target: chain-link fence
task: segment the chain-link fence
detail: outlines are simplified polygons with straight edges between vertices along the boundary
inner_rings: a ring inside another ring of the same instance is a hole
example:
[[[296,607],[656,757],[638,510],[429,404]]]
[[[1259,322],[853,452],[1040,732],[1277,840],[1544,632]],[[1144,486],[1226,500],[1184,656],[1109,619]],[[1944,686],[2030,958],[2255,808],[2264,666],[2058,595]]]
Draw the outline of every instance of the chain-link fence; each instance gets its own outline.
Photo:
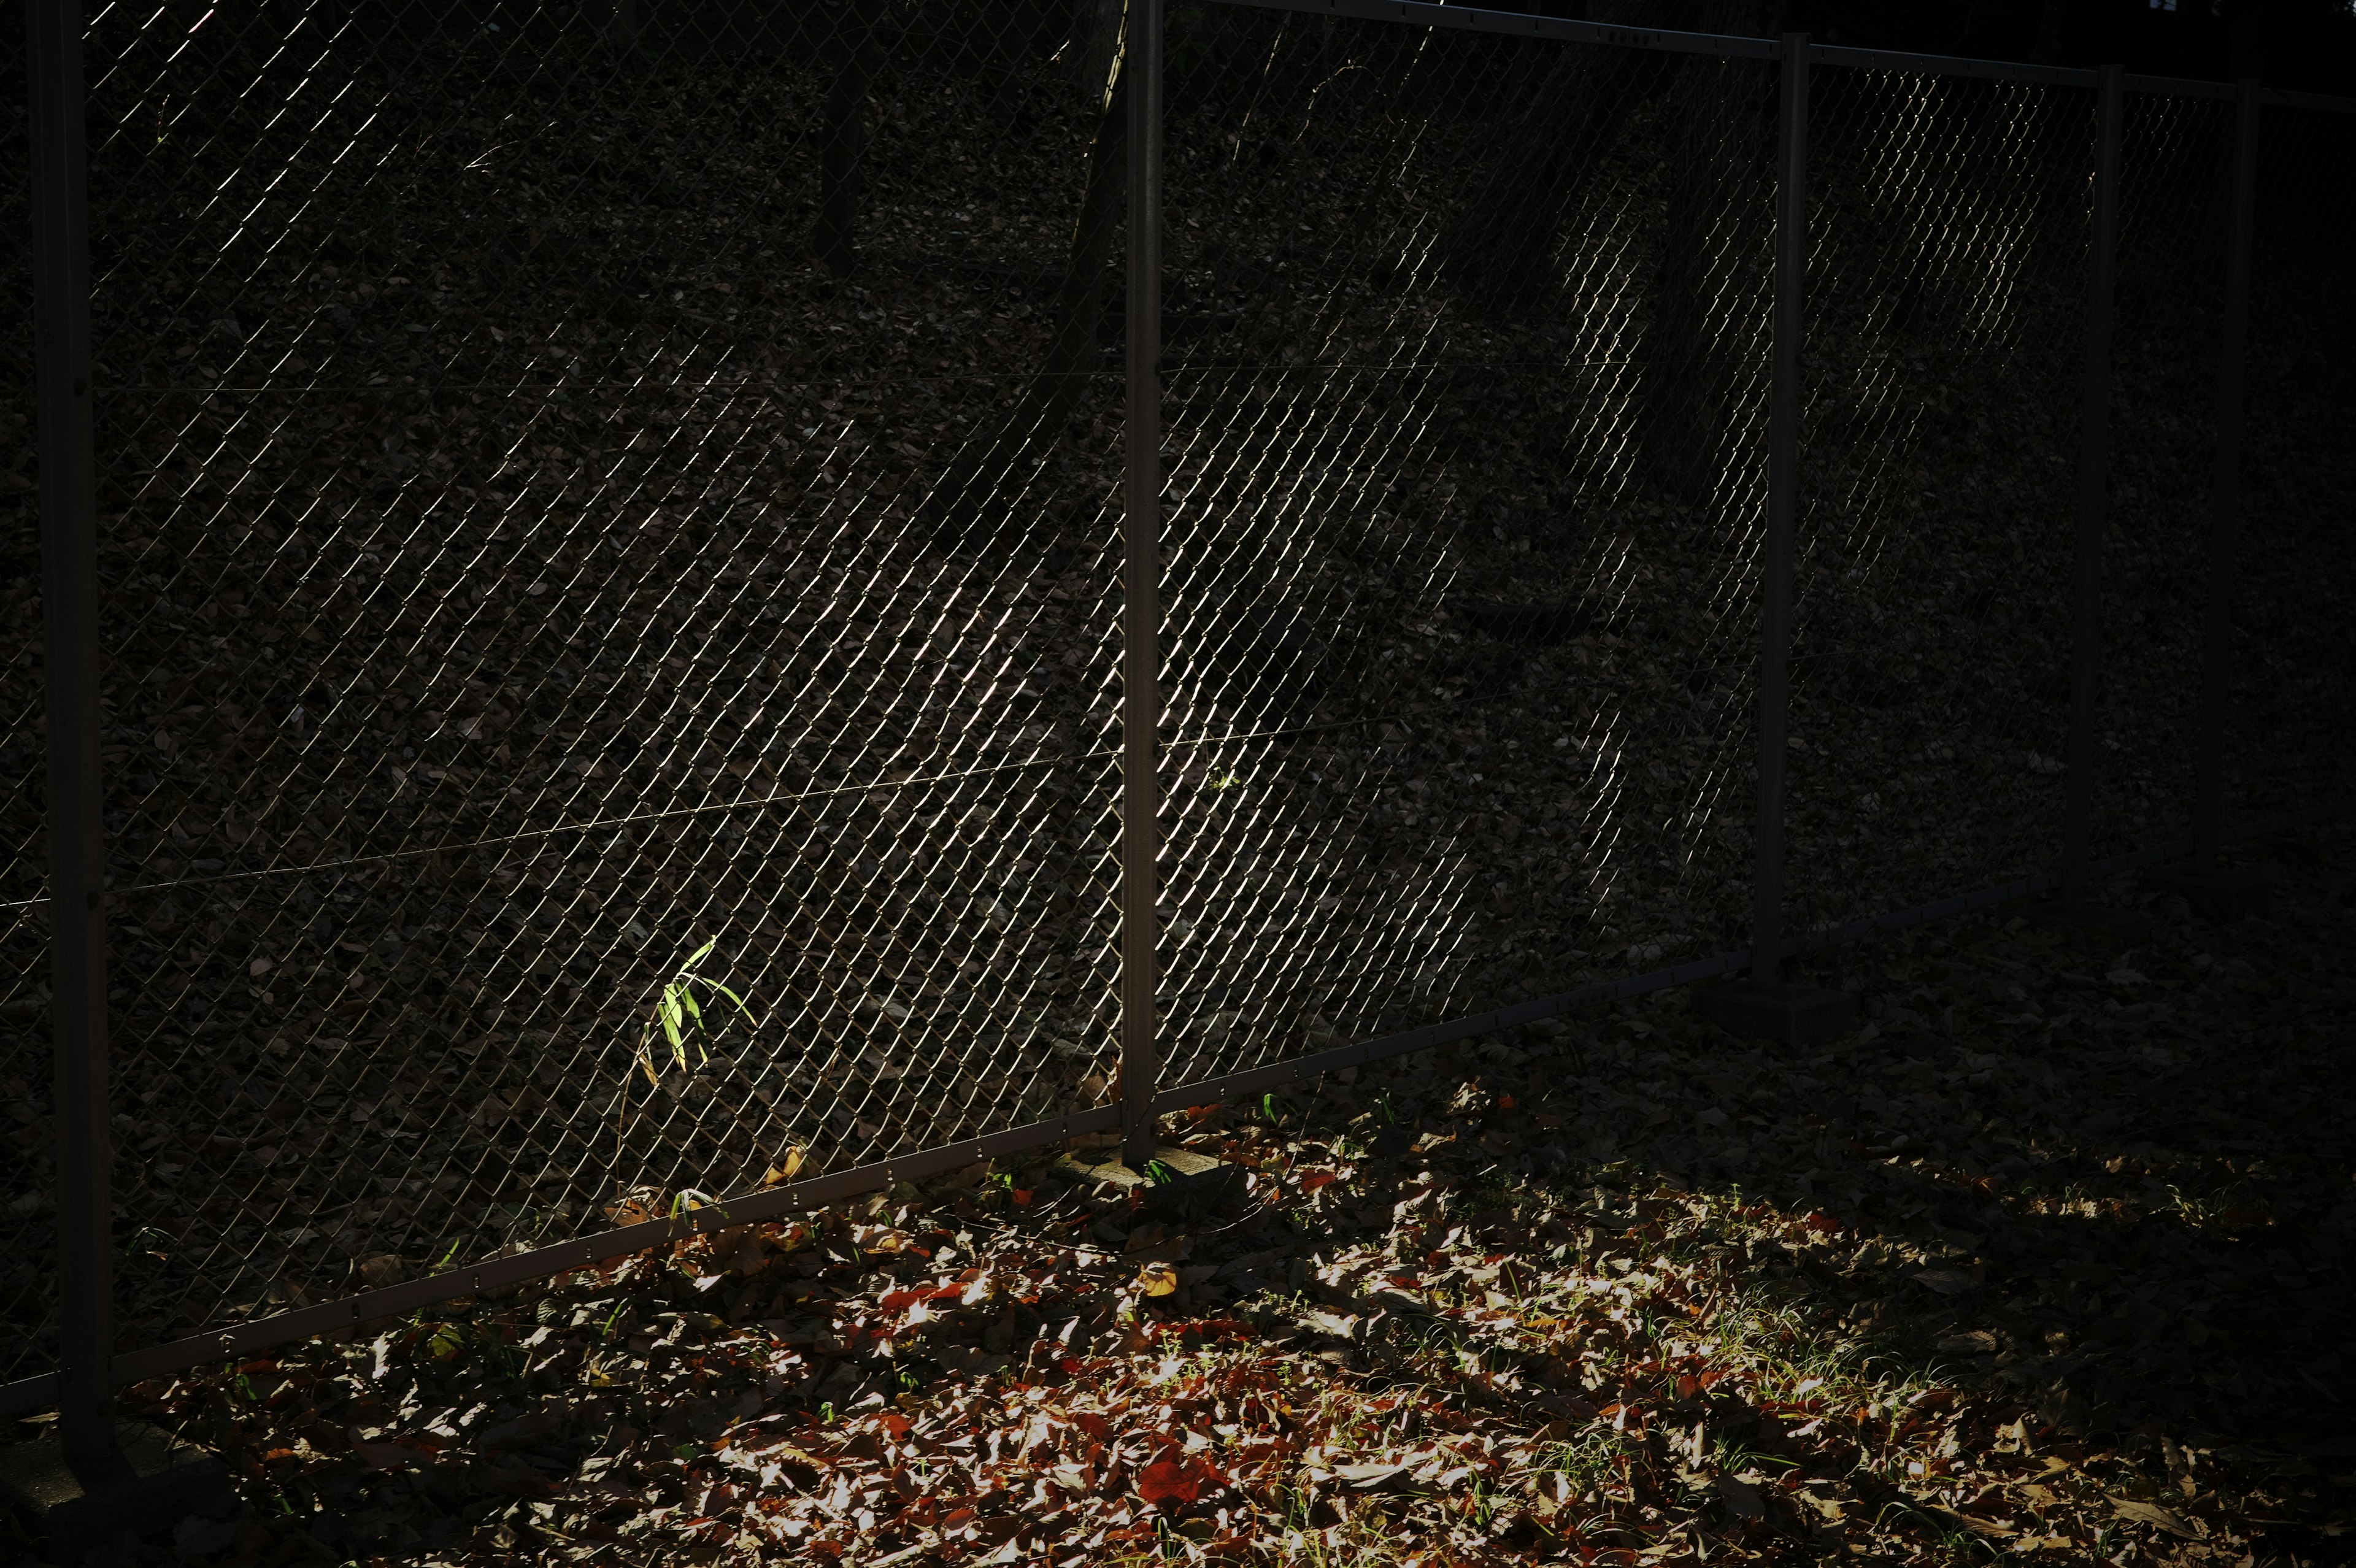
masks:
[[[1743,749],[1756,631],[1749,584],[1762,508],[1773,61],[1404,29],[1393,24],[1214,7],[1173,35],[1168,193],[1170,525],[1167,1048],[1173,1082],[1212,1078],[1647,967],[1665,954],[1710,952],[1738,933],[1750,777]]]
[[[2234,820],[2299,809],[2346,790],[2356,649],[2343,631],[2356,555],[2344,502],[2356,480],[2343,432],[2356,397],[2356,300],[2351,291],[2351,214],[2345,199],[2315,197],[2356,165],[2356,117],[2308,105],[2266,107],[2260,131],[2256,241],[2250,299],[2248,412],[2240,464],[2244,507],[2233,581],[2223,809]]]
[[[34,187],[35,236],[86,222],[109,1019],[113,1376],[130,1377],[619,1254],[686,1226],[776,1211],[1140,1119],[1122,1087],[1165,1109],[1750,964],[1771,476],[1796,483],[1786,945],[2002,885],[2050,886],[2064,847],[2104,91],[2091,73],[1815,51],[1803,113],[1761,6],[1711,0],[1686,35],[1418,5],[841,4],[319,6],[252,1],[95,15],[85,31],[89,197]],[[2092,855],[2163,851],[2192,828],[2237,106],[2218,90],[2131,82],[2120,118],[2116,303]],[[2342,779],[2334,431],[2349,411],[2343,204],[2323,202],[2351,119],[2286,98],[2265,113],[2230,767],[2233,819],[2333,805]],[[0,756],[12,783],[0,1025],[13,1103],[0,1371],[17,1407],[56,1395],[58,1145],[49,1121],[51,915],[33,566],[82,521],[27,460],[31,428],[77,407],[16,317],[9,598],[21,605]],[[1160,198],[1162,388],[1123,377],[1134,203]],[[1805,301],[1788,453],[1774,450],[1776,300]],[[1806,265],[1778,271],[1780,167],[1804,136]],[[1149,799],[1159,887],[1121,876],[1125,802]],[[1158,690],[1122,679],[1141,604],[1162,660]],[[1156,779],[1124,778],[1123,749],[1155,713]],[[1151,973],[1122,972],[1124,921],[1159,938]],[[1141,475],[1164,497],[1157,517],[1121,505]],[[58,1040],[68,1076],[101,1042]]]
[[[1810,251],[1797,630],[1794,671],[1790,845],[1794,925],[1820,928],[2035,873],[2060,858],[2070,700],[2072,553],[2096,120],[2095,92],[2086,88],[1837,65],[1815,73],[1809,128]]]
[[[2102,849],[2116,852],[2140,842],[2187,837],[2194,827],[2198,729],[2220,340],[2224,297],[2233,116],[2230,101],[2130,93],[2123,104],[2115,330],[2113,355],[2114,526],[2105,539],[2104,698],[2098,727],[2095,825]]]

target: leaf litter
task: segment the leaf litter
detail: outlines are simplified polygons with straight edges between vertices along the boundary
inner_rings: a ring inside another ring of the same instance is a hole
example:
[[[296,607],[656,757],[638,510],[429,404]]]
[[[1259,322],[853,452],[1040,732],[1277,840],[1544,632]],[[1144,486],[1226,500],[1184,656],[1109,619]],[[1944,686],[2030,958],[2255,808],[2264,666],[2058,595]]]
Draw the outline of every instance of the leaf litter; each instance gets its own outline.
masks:
[[[166,1555],[189,1562],[1403,1563],[1776,1561],[2279,1563],[2325,1560],[2347,1520],[2346,1245],[2356,1200],[2341,1102],[2351,838],[2333,828],[2295,836],[2269,860],[2280,912],[2225,928],[2161,899],[2130,1003],[2064,935],[1997,916],[1893,934],[1809,960],[1810,979],[1859,991],[1866,1022],[1831,1048],[1799,1053],[1715,1034],[1682,991],[1332,1076],[1284,1096],[1168,1117],[1165,1136],[1248,1171],[1218,1205],[1065,1180],[1052,1152],[643,1255],[127,1391],[126,1407],[227,1456],[236,1504],[181,1521]]]

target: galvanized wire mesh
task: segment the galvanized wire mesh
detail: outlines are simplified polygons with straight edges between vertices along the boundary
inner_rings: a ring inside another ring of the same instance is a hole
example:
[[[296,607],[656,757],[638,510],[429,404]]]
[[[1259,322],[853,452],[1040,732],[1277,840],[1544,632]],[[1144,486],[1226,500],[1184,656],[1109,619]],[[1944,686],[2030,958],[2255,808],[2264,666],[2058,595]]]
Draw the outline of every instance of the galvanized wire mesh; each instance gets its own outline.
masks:
[[[2071,641],[2070,599],[2094,124],[2091,91],[1901,71],[1833,68],[1815,72],[1809,127],[1810,249],[1804,365],[1806,389],[1787,835],[1793,929],[1826,926],[2043,870],[2060,856]]]
[[[127,1348],[576,1233],[758,1181],[884,1161],[1113,1100],[1119,1019],[1120,256],[1128,146],[1118,4],[588,8],[518,14],[249,4],[95,18],[89,46],[121,1318]],[[1741,945],[1751,898],[1758,558],[1764,525],[1776,66],[1744,54],[1568,43],[1215,5],[1173,14],[1167,36],[1161,1086],[1167,1088]],[[1844,66],[1815,71],[1787,926],[1803,931],[2049,869],[2060,852],[2094,92]],[[2189,813],[2227,105],[2137,94],[2127,111],[2095,854],[2172,835]],[[2234,736],[2234,807],[2314,804],[2340,777],[2346,654],[2324,632],[2348,546],[2324,525],[2347,398],[2344,220],[2270,194],[2262,238]],[[0,1069],[14,1108],[0,1378],[43,1369],[50,1306],[37,665],[19,642],[0,748],[9,781]],[[2334,167],[2349,122],[2281,112],[2270,193]],[[34,511],[18,502],[5,588],[33,626]],[[673,1040],[648,1021],[684,987],[710,1027]],[[1705,27],[1757,32],[1762,7],[1711,0]]]
[[[2102,688],[2094,795],[2096,855],[2186,837],[2192,828],[2216,424],[2218,334],[2225,290],[2225,249],[2231,222],[2233,106],[2222,101],[2128,93],[2124,107],[2113,389],[2110,522],[2105,539]]]
[[[1390,25],[1215,8],[1173,23],[1168,177],[1170,304],[1166,875],[1168,1081],[1183,1083],[1716,949],[1739,930],[1751,785],[1747,749],[1756,630],[1749,581],[1762,513],[1773,86],[1772,63],[1401,29]]]
[[[54,1369],[56,1159],[50,1113],[52,1055],[47,1020],[50,975],[50,915],[38,897],[46,880],[46,733],[39,645],[41,571],[37,497],[37,426],[32,392],[33,328],[27,233],[14,224],[0,232],[0,426],[6,460],[0,466],[0,588],[15,634],[5,646],[0,680],[0,798],[16,804],[0,820],[0,1099],[9,1112],[0,1136],[0,1381]],[[0,172],[8,212],[22,214],[29,205],[27,118],[15,113],[0,120]],[[0,88],[12,104],[25,104],[27,83],[22,28],[0,28]]]
[[[2356,159],[2356,116],[2278,106],[2263,111],[2248,360],[2248,412],[2244,443],[2224,760],[2225,810],[2229,820],[2317,806],[2345,795],[2351,774],[2351,692],[2356,692],[2356,651],[2347,632],[2347,606],[2356,591],[2356,541],[2348,524],[2348,498],[2356,489],[2347,432],[2356,426],[2356,276],[2351,276],[2350,205],[2342,194],[2319,199],[2318,191],[2340,190]]]
[[[809,1176],[1103,1101],[1113,1039],[1112,489],[1118,442],[1098,279],[1108,228],[1074,240],[1107,97],[1007,9],[842,5],[801,14],[659,12],[635,33],[571,13],[487,20],[432,11],[111,13],[92,25],[93,202],[115,967],[122,1315],[134,1344],[592,1229],[790,1169]],[[711,1037],[637,1048],[661,989],[707,942],[697,997]],[[1043,402],[1033,374],[1063,321],[1078,347]],[[856,167],[855,207],[828,173]]]

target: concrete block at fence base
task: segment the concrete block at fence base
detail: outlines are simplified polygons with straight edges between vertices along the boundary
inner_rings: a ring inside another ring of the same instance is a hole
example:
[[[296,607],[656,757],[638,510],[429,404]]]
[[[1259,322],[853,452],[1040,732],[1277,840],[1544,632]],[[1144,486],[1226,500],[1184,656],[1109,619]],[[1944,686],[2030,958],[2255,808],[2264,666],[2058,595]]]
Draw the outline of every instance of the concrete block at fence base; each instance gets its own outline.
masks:
[[[1849,1032],[1856,1026],[1856,997],[1848,991],[1776,983],[1740,982],[1700,990],[1697,996],[1705,1013],[1721,1029],[1740,1038],[1771,1040],[1801,1046],[1824,1044]]]
[[[2150,938],[2153,923],[2149,915],[2142,912],[2092,905],[2066,906],[2057,902],[2033,907],[2024,917],[2032,924],[2066,931],[2085,945],[2108,953],[2136,947]]]
[[[1108,1181],[1125,1189],[1141,1189],[1147,1207],[1168,1217],[1206,1212],[1243,1195],[1245,1168],[1219,1161],[1196,1152],[1171,1146],[1157,1146],[1151,1163],[1162,1169],[1138,1172],[1122,1162],[1118,1147],[1066,1154],[1054,1168],[1068,1179],[1088,1183]]]
[[[51,1561],[75,1562],[86,1550],[111,1542],[125,1531],[142,1534],[169,1529],[191,1514],[228,1498],[227,1475],[220,1459],[202,1450],[179,1445],[159,1429],[139,1423],[117,1422],[117,1440],[130,1469],[114,1477],[78,1476],[55,1439],[0,1448],[0,1490],[30,1534],[48,1538]]]
[[[2228,922],[2264,912],[2270,903],[2270,884],[2256,871],[2214,868],[2187,868],[2166,869],[2150,872],[2142,879],[2142,885],[2151,891],[2180,895],[2196,914],[2213,921]]]

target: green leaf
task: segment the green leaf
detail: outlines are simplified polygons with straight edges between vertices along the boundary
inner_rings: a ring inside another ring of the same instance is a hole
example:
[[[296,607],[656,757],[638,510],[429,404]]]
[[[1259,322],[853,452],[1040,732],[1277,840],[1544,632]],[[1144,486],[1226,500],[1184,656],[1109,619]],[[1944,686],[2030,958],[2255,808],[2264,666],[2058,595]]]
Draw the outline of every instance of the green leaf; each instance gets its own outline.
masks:
[[[711,954],[716,946],[717,936],[709,940],[692,955],[682,965],[680,974],[683,976],[689,976],[705,957]]]
[[[714,983],[713,989],[729,999],[744,1017],[749,1024],[757,1025],[757,1021],[741,997],[729,987]]]

